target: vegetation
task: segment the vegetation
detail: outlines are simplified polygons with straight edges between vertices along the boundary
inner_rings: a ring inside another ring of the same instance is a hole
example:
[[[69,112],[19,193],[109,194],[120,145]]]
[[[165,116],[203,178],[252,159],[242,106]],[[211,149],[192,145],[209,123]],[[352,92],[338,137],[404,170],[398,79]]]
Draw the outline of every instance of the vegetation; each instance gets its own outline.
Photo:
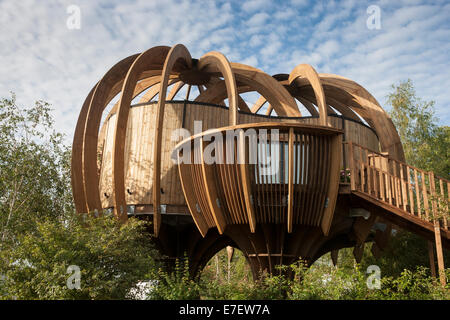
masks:
[[[157,266],[153,257],[158,256],[150,245],[144,229],[144,222],[132,219],[127,224],[121,225],[114,217],[88,217],[72,216],[63,223],[46,219],[42,221],[35,221],[35,230],[17,236],[17,245],[4,248],[0,251],[0,269],[5,278],[2,286],[6,292],[4,298],[33,299],[120,299],[131,298],[130,291],[139,281],[154,278],[151,273]],[[74,265],[80,272],[80,286],[76,287],[75,279],[71,279],[72,270]]]
[[[438,126],[435,116],[434,101],[424,101],[417,96],[413,84],[411,80],[408,80],[392,86],[392,91],[388,96],[388,102],[392,108],[390,115],[397,130],[400,136],[404,150],[407,163],[421,169],[434,171],[436,174],[446,179],[450,179],[450,159],[449,155],[450,145],[450,127],[446,126]]]
[[[63,136],[55,131],[49,105],[41,100],[29,108],[18,107],[14,96],[0,100],[0,299],[120,299],[135,298],[139,283],[154,279],[146,298],[153,299],[450,299],[450,286],[442,287],[430,277],[427,242],[421,238],[400,230],[392,237],[391,244],[380,260],[375,260],[367,248],[361,264],[356,264],[350,249],[340,250],[338,267],[333,266],[328,253],[308,269],[301,263],[290,266],[294,277],[264,275],[260,280],[253,281],[251,271],[242,252],[236,249],[232,262],[228,262],[227,252],[223,249],[209,262],[197,280],[189,276],[188,260],[177,261],[172,272],[164,271],[158,262],[161,258],[150,243],[145,222],[132,219],[123,226],[111,217],[78,216],[74,212],[70,183],[70,150],[63,142]],[[391,117],[400,134],[408,163],[423,169],[435,171],[437,175],[449,179],[450,167],[448,152],[450,145],[450,131],[448,126],[437,126],[434,114],[434,103],[423,101],[416,96],[412,82],[408,80],[394,87],[387,100],[392,106]],[[377,264],[381,271],[381,289],[368,289],[366,267]],[[74,276],[79,267],[81,282]],[[343,180],[347,178],[343,171]]]
[[[68,147],[63,145],[63,136],[53,129],[54,124],[48,103],[39,101],[31,108],[18,108],[14,95],[9,99],[1,99],[0,104],[0,284],[0,299],[117,299],[130,298],[129,293],[139,281],[151,279],[151,272],[156,269],[158,256],[155,250],[150,246],[148,236],[144,231],[145,223],[131,219],[129,224],[121,225],[112,217],[82,217],[75,215],[70,186],[70,153]],[[68,289],[67,282],[72,274],[70,266],[77,266],[80,270],[81,282],[80,289]]]
[[[157,295],[150,295],[150,299],[185,299],[268,300],[277,299],[300,300],[356,300],[369,299],[378,300],[433,299],[446,300],[450,299],[450,286],[442,287],[431,278],[427,269],[423,267],[419,267],[403,270],[398,277],[386,276],[381,275],[380,288],[370,289],[367,284],[369,275],[360,265],[355,264],[353,259],[348,259],[350,250],[342,250],[339,257],[342,261],[338,267],[332,266],[330,255],[326,255],[317,261],[312,267],[308,268],[301,262],[287,267],[293,271],[294,277],[290,278],[281,275],[271,276],[266,274],[259,281],[253,281],[249,275],[249,269],[236,267],[246,265],[245,258],[242,253],[235,256],[231,265],[234,281],[229,281],[226,273],[220,271],[228,269],[228,263],[223,259],[226,255],[225,249],[217,254],[218,259],[213,258],[202,273],[201,278],[198,284],[188,279],[188,269],[186,263],[184,268],[179,268],[172,274],[170,283],[160,282],[157,287]],[[211,272],[211,268],[217,270],[217,260],[219,264],[219,272]],[[446,273],[450,276],[450,268]]]

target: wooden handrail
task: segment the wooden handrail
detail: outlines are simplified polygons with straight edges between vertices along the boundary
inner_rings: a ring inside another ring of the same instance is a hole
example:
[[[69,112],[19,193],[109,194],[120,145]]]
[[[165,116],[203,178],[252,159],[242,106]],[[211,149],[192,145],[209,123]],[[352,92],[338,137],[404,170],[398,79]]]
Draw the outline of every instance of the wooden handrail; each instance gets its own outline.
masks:
[[[351,190],[363,192],[377,199],[403,210],[409,214],[417,216],[423,220],[434,221],[445,230],[449,229],[448,212],[448,203],[444,203],[450,199],[450,181],[441,177],[435,176],[433,172],[428,172],[389,157],[389,156],[376,151],[372,150],[353,142],[344,142],[344,147],[347,153],[348,163],[351,174],[350,179]]]

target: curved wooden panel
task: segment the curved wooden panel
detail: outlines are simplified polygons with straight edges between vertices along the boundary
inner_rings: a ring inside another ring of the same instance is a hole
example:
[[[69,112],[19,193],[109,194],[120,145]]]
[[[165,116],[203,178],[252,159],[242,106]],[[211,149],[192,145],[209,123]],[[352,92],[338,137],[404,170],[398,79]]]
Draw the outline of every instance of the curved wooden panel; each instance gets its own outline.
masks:
[[[154,132],[155,142],[153,152],[153,205],[154,211],[153,216],[154,232],[155,236],[158,236],[161,222],[160,203],[161,195],[160,191],[161,187],[161,156],[162,136],[164,116],[166,97],[167,90],[170,73],[175,65],[175,63],[181,60],[185,63],[187,68],[191,68],[192,64],[192,59],[190,54],[186,47],[178,43],[177,45],[173,46],[167,55],[162,72],[162,80],[160,86],[158,105],[156,116],[156,122]]]
[[[84,213],[88,212],[87,208],[84,188],[82,163],[83,153],[83,137],[89,106],[98,83],[91,90],[84,102],[81,110],[79,116],[75,129],[72,147],[71,172],[71,179],[72,189],[76,211],[80,213]]]
[[[311,65],[305,64],[300,64],[293,69],[289,76],[289,85],[296,81],[297,78],[302,77],[307,79],[311,85],[314,91],[315,96],[319,109],[320,125],[328,125],[328,115],[327,106],[324,93],[320,79],[317,73]]]
[[[114,214],[122,220],[127,220],[125,195],[124,162],[124,156],[126,131],[130,106],[134,90],[140,75],[149,70],[160,68],[163,60],[168,53],[168,47],[154,47],[144,52],[135,59],[128,71],[123,84],[117,115],[117,119],[112,157],[112,174],[114,190]]]
[[[191,169],[191,176],[184,175],[182,184],[191,181],[190,185],[196,185],[196,194],[184,195],[192,197],[188,202],[197,203],[204,203],[210,191],[205,188],[212,188],[218,202],[225,205],[221,206],[220,215],[221,224],[219,228],[224,229],[226,224],[249,224],[250,232],[256,232],[256,223],[286,223],[288,232],[292,232],[292,224],[321,227],[325,235],[328,233],[334,210],[339,182],[339,169],[342,140],[340,139],[341,131],[327,127],[277,123],[254,123],[227,127],[208,131],[207,135],[219,133],[223,135],[223,141],[233,144],[223,146],[225,163],[206,164],[203,157],[200,157],[201,164],[183,164]],[[194,142],[204,137],[206,133],[200,133],[178,144],[175,150],[191,146],[196,153],[203,152],[203,144],[198,145]],[[242,129],[259,130],[264,129],[279,129],[279,138],[266,135],[265,131],[254,132],[259,136],[245,140]],[[218,211],[209,209],[206,205],[200,205],[201,209],[193,213],[202,215],[204,220],[211,221]],[[203,182],[195,171],[196,166],[207,167],[210,175],[203,175]],[[270,154],[270,175],[266,172],[264,164]],[[227,139],[230,130],[234,131],[235,137],[231,140]],[[248,155],[258,157],[254,164]],[[223,194],[220,198],[216,190],[224,190]],[[234,163],[228,163],[228,159],[234,160]],[[217,225],[210,222],[209,227]],[[297,197],[292,196],[297,190]],[[247,171],[241,170],[244,165]],[[247,192],[249,198],[244,197]],[[187,189],[187,185],[182,188]]]
[[[224,55],[218,52],[209,52],[200,58],[198,65],[199,70],[203,70],[205,71],[208,67],[218,69],[223,76],[226,88],[227,95],[229,102],[229,125],[237,125],[237,109],[239,103],[235,77],[229,62]]]
[[[83,137],[76,136],[76,139],[83,139],[83,162],[82,160],[84,187],[87,211],[101,210],[101,205],[98,187],[99,182],[97,168],[97,156],[98,133],[101,120],[101,116],[104,109],[115,94],[113,92],[118,89],[119,84],[121,84],[129,68],[138,55],[133,55],[121,61],[111,68],[100,81],[97,86],[90,103],[84,127]]]

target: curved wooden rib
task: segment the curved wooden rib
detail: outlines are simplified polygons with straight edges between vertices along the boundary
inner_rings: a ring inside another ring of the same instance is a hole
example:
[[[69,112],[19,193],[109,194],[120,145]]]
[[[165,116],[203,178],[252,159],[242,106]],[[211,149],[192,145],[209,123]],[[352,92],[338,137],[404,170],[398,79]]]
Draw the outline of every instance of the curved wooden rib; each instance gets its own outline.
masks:
[[[198,66],[199,70],[203,70],[212,67],[214,71],[218,70],[223,76],[225,82],[227,95],[229,102],[229,125],[236,125],[237,123],[238,94],[237,90],[235,77],[229,62],[224,55],[218,52],[213,51],[206,54],[202,56],[198,62]]]
[[[319,116],[319,114],[316,109],[314,105],[311,102],[304,98],[300,96],[295,96],[295,98],[297,98],[309,112],[310,112],[311,116]]]
[[[242,188],[244,192],[245,211],[246,211],[250,230],[253,234],[256,230],[256,221],[254,205],[251,200],[251,196],[252,194],[250,178],[249,166],[247,165],[248,161],[246,161],[246,155],[245,140],[244,131],[240,129],[239,134],[239,142],[238,147],[240,150],[239,154],[240,156],[239,168],[241,176]]]
[[[289,137],[288,152],[288,191],[285,186],[284,177],[278,181],[261,181],[257,182],[259,173],[252,169],[243,171],[242,167],[250,168],[249,162],[244,157],[250,145],[243,143],[244,137],[243,131],[240,130],[239,141],[236,147],[240,149],[239,165],[231,165],[230,169],[240,171],[240,175],[235,175],[231,180],[226,177],[231,171],[221,170],[220,165],[208,167],[209,173],[203,175],[205,183],[195,183],[196,176],[187,170],[182,178],[185,184],[195,185],[200,189],[198,194],[211,194],[229,209],[224,212],[220,211],[221,222],[217,228],[223,228],[224,224],[228,217],[230,224],[237,224],[248,223],[253,234],[256,230],[256,223],[287,223],[288,233],[293,231],[293,224],[311,226],[322,227],[323,233],[327,235],[333,217],[339,183],[339,173],[340,157],[336,156],[340,151],[342,131],[334,128],[329,127],[292,123],[265,122],[236,125],[209,130],[185,139],[174,147],[174,153],[183,150],[188,143],[192,148],[192,142],[205,136],[217,133],[224,135],[229,130],[236,130],[250,128],[255,129],[279,129],[284,137],[287,133]],[[257,197],[252,201],[244,196],[248,188],[244,185],[251,182],[254,188],[260,188],[266,184],[272,194],[271,199],[264,200],[264,195],[259,192],[252,193]],[[206,221],[216,208],[210,206],[205,210],[196,210],[193,215],[200,214]],[[217,193],[214,180],[214,169],[217,176],[216,181],[224,191],[223,197]],[[288,198],[287,208],[281,210],[282,196],[287,191]],[[237,198],[225,194],[235,194],[242,191],[243,197]],[[277,161],[284,162],[282,154],[274,156]],[[189,202],[200,202],[194,195],[184,194],[193,198]],[[295,172],[304,172],[300,178],[294,178]],[[303,189],[301,196],[294,196],[294,192]],[[214,190],[203,190],[212,186]],[[295,145],[300,154],[293,150]],[[186,167],[195,166],[187,163]],[[260,210],[257,217],[255,210]],[[207,167],[202,163],[203,168]],[[294,214],[294,204],[296,209]]]
[[[241,82],[253,88],[267,99],[267,100],[273,107],[279,116],[285,116],[300,117],[301,114],[293,98],[289,93],[276,79],[260,70],[246,65],[232,62],[231,65],[237,81]]]
[[[109,94],[100,93],[101,90],[93,97],[89,106],[89,113],[86,119],[82,140],[84,145],[82,152],[82,159],[81,163],[82,169],[82,174],[84,183],[83,188],[85,196],[87,211],[101,210],[101,207],[95,206],[96,199],[100,200],[100,196],[98,188],[94,188],[95,184],[99,184],[99,178],[97,169],[97,153],[92,152],[94,145],[97,150],[99,138],[98,131],[100,124],[103,111],[112,99],[121,91],[123,83],[123,79],[126,75],[130,64],[124,64],[125,58],[111,69],[99,83],[104,82],[105,87],[103,91],[108,90]],[[160,73],[160,71],[151,70],[153,71],[147,71],[141,74],[139,80],[148,79],[143,81],[135,87],[144,88],[139,86],[142,82],[143,86],[146,82],[150,87],[151,82],[155,80],[155,73]],[[116,104],[112,109],[108,116],[117,110]],[[80,139],[80,137],[76,136],[74,138]],[[135,58],[139,55],[136,55],[132,58]],[[73,195],[76,196],[78,192]]]
[[[210,52],[203,56],[199,61],[199,69],[210,68],[218,69],[223,76],[226,87],[227,94],[229,102],[229,125],[237,125],[237,107],[239,103],[239,96],[233,71],[230,64],[223,54],[216,52]],[[245,153],[242,148],[244,148],[244,136],[242,130],[239,137],[241,150],[240,154],[244,159],[240,159],[242,164],[239,166],[241,175],[243,193],[245,204],[245,208],[250,226],[251,232],[255,232],[256,228],[256,221],[254,213],[253,205],[250,200],[251,194],[251,188],[249,180],[248,166],[245,165]],[[223,214],[219,211],[219,217],[223,218]],[[244,101],[245,107],[248,110],[247,106]]]
[[[86,202],[83,179],[83,170],[82,166],[83,150],[83,137],[89,106],[98,83],[91,89],[91,90],[84,102],[76,125],[72,147],[71,170],[71,179],[72,189],[76,212],[80,213],[84,213],[88,212]]]
[[[314,92],[319,110],[319,122],[321,125],[328,126],[328,121],[327,106],[323,89],[320,79],[317,73],[311,65],[305,64],[300,64],[293,69],[289,76],[289,84],[292,84],[297,78],[302,77],[307,79],[310,83],[314,91]]]
[[[197,206],[195,202],[194,186],[190,184],[191,180],[189,178],[190,171],[187,165],[180,162],[180,158],[177,154],[179,174],[183,193],[185,196],[185,198],[192,217],[198,229],[203,237],[205,237],[207,232],[209,228],[207,223],[203,217],[197,210]]]
[[[177,94],[182,88],[185,84],[184,82],[180,81],[176,83],[168,94],[166,99],[169,100],[173,100]]]
[[[355,100],[361,108],[354,111],[361,115],[375,130],[378,134],[382,151],[389,152],[389,156],[400,161],[405,161],[403,148],[397,131],[390,117],[383,109],[372,95],[364,88],[354,81],[344,77],[332,74],[319,74],[323,85],[326,85],[341,89],[349,93],[354,100],[353,103],[345,101],[340,101],[349,105],[353,105]]]
[[[176,62],[180,60],[184,61],[189,69],[192,67],[192,59],[190,53],[184,45],[178,44],[170,49],[165,60],[163,69],[159,95],[154,138],[155,138],[153,153],[153,193],[152,197],[153,203],[153,213],[154,233],[156,237],[159,235],[161,221],[160,204],[161,192],[160,194],[161,172],[161,155],[162,135],[166,96],[169,77]]]
[[[130,106],[134,89],[140,76],[145,71],[158,69],[162,67],[162,62],[168,53],[169,47],[153,47],[138,56],[129,69],[123,84],[117,115],[117,119],[114,143],[113,142],[112,165],[112,173],[114,196],[114,213],[119,219],[123,221],[127,220],[127,210],[125,197],[124,156],[126,131]]]
[[[160,84],[156,84],[151,88],[149,89],[139,101],[138,103],[145,103],[151,101],[160,91]],[[175,83],[179,84],[180,82],[181,81],[177,78],[173,79],[171,79],[168,81],[168,85],[174,84]],[[182,81],[181,84],[182,85],[183,85]]]
[[[89,106],[84,128],[83,137],[78,136],[73,139],[83,139],[83,160],[82,162],[85,198],[87,211],[101,210],[101,201],[98,187],[99,183],[99,178],[97,168],[97,155],[98,133],[101,120],[101,116],[104,109],[111,99],[117,94],[115,90],[120,90],[119,87],[130,66],[134,62],[138,55],[133,55],[121,61],[111,68],[98,83]]]
[[[203,182],[205,186],[205,193],[207,200],[209,206],[215,223],[220,234],[223,234],[226,226],[226,221],[222,209],[218,203],[219,198],[215,180],[214,177],[214,172],[210,165],[206,165],[204,158],[204,139],[200,139],[201,161],[201,165]],[[215,143],[214,141],[210,143]]]
[[[260,96],[253,106],[251,110],[252,113],[257,113],[263,106],[267,101],[268,100],[264,98],[266,97]]]

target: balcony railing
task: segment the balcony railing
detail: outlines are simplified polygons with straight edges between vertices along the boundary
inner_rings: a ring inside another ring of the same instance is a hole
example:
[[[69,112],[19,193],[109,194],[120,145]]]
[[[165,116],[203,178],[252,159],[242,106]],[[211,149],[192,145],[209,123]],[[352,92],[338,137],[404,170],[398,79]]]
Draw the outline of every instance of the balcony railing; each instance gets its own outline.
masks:
[[[301,124],[275,123],[252,123],[206,131],[181,142],[175,149],[183,191],[191,213],[201,233],[205,234],[209,228],[216,227],[222,233],[228,224],[248,224],[253,232],[257,223],[286,224],[289,233],[297,224],[321,227],[325,234],[328,232],[332,219],[339,183],[339,173],[342,143],[342,131],[334,128]]]

